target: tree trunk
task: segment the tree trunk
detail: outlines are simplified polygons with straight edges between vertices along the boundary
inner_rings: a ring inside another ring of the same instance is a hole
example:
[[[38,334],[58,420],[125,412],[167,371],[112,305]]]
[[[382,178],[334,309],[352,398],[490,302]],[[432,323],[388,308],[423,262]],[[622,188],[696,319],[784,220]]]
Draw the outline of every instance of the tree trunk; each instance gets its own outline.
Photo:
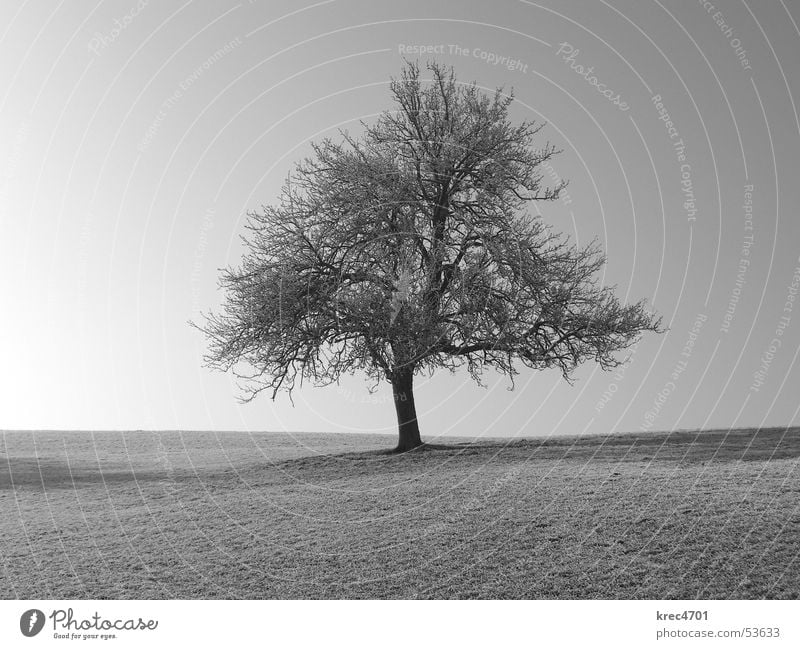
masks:
[[[407,451],[422,445],[413,396],[413,369],[402,369],[394,372],[393,371],[392,382],[393,393],[398,421],[399,440],[395,451],[400,452]]]

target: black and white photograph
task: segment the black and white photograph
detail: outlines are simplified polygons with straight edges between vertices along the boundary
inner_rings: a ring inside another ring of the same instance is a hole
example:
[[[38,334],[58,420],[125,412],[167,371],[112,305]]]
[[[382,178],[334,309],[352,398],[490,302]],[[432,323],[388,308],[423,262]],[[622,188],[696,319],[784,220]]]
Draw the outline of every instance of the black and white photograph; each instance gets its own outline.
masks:
[[[714,646],[800,646],[800,91],[800,4],[795,0],[409,0],[86,0],[4,0],[0,5],[0,440],[0,646],[111,641],[122,647],[230,642],[242,646],[505,645],[643,647],[708,642]]]

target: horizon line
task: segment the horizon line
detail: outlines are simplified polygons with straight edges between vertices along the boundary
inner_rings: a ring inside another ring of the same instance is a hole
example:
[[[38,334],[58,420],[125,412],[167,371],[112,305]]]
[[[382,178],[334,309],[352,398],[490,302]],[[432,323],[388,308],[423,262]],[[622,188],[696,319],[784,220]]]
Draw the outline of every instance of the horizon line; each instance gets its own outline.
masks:
[[[369,432],[314,431],[292,430],[256,430],[234,429],[184,429],[176,428],[150,429],[64,428],[14,428],[10,429],[0,429],[0,433],[163,433],[206,433],[229,434],[271,434],[342,435],[362,435],[396,436],[398,431],[384,432],[379,431]],[[695,427],[651,430],[618,430],[606,432],[567,433],[559,434],[489,435],[441,433],[437,435],[427,434],[427,438],[447,437],[484,439],[483,438],[515,439],[561,437],[574,437],[651,434],[666,434],[692,432],[729,432],[751,430],[759,431],[780,429],[787,431],[794,428],[800,428],[800,425],[785,424],[787,425],[770,425],[699,428]]]

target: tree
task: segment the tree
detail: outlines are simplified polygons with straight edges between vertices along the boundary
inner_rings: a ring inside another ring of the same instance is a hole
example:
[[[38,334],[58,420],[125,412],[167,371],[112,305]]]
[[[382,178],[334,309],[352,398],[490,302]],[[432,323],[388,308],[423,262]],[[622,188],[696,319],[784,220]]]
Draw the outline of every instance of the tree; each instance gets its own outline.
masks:
[[[245,378],[245,402],[265,390],[290,392],[305,380],[321,386],[337,381],[346,373],[365,372],[375,385],[386,379],[392,387],[399,429],[398,452],[422,445],[412,389],[415,374],[462,367],[479,383],[483,369],[491,367],[513,380],[517,362],[532,369],[558,368],[568,382],[579,363],[593,359],[605,370],[621,364],[615,353],[631,345],[645,331],[660,331],[660,319],[648,312],[643,301],[626,307],[596,277],[605,260],[596,242],[580,249],[523,209],[531,201],[554,201],[565,184],[544,188],[541,166],[559,152],[548,143],[536,150],[532,142],[543,126],[529,120],[513,126],[507,112],[514,97],[499,90],[488,96],[475,85],[458,84],[452,69],[429,63],[432,80],[424,82],[417,64],[407,62],[399,79],[393,79],[390,88],[397,109],[383,113],[358,139],[343,131],[339,142],[328,139],[312,145],[314,152],[290,173],[275,205],[249,215],[242,266],[224,270],[219,284],[227,293],[222,312],[208,316],[202,329],[209,338],[208,364]]]

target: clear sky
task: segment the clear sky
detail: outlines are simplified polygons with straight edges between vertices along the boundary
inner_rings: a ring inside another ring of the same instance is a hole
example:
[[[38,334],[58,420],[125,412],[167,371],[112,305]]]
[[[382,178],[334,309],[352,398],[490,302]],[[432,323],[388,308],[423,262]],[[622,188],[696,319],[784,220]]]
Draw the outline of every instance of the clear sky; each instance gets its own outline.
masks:
[[[289,399],[240,405],[233,377],[203,368],[204,339],[186,323],[220,304],[216,269],[238,261],[245,212],[272,202],[291,165],[308,153],[310,141],[358,126],[391,106],[387,84],[418,45],[430,50],[421,56],[454,66],[458,80],[515,90],[514,116],[549,122],[540,135],[563,150],[545,177],[571,181],[563,201],[539,205],[546,220],[581,243],[597,236],[609,256],[604,280],[630,301],[646,297],[671,328],[665,336],[646,335],[623,370],[609,373],[587,364],[570,387],[554,372],[521,372],[513,392],[507,380],[489,375],[484,389],[460,374],[417,379],[417,401],[423,436],[450,434],[505,436],[791,424],[798,422],[800,306],[795,300],[800,274],[800,124],[799,7],[789,2],[652,0],[557,2],[406,2],[331,0],[316,3],[118,0],[101,2],[3,2],[0,6],[0,336],[0,429],[224,429],[393,432],[396,422],[388,385],[370,396],[361,376],[325,389],[304,388]]]

